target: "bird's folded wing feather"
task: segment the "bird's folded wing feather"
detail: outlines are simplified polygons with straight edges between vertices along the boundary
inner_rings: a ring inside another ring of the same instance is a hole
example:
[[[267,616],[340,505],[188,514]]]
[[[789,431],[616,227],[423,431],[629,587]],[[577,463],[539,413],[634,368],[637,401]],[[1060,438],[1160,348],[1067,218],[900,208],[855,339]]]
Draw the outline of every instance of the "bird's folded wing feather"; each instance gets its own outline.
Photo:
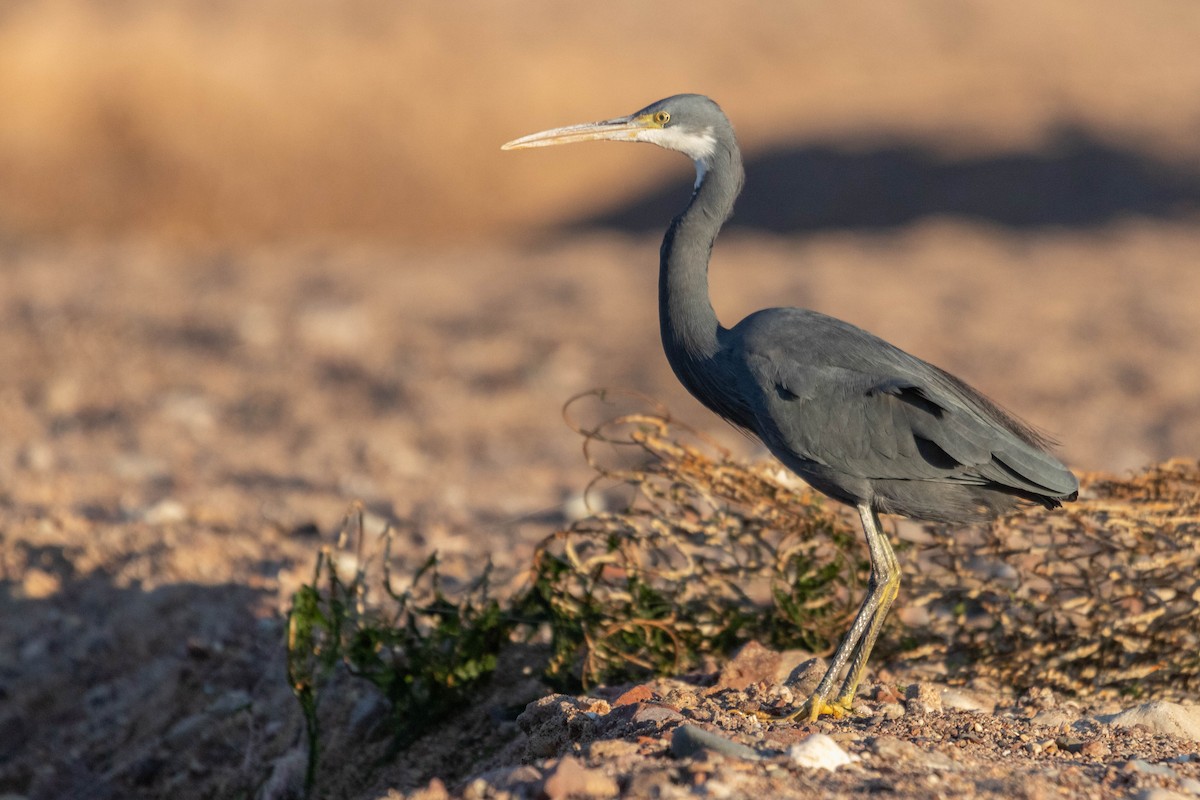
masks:
[[[1006,424],[1012,420],[995,418],[988,409],[954,393],[966,386],[941,385],[940,371],[898,351],[894,352],[914,363],[897,362],[895,370],[825,365],[749,353],[746,364],[760,385],[760,407],[754,410],[761,427],[779,437],[779,442],[798,455],[862,478],[954,481],[983,484],[991,482],[1039,494],[1072,491],[1074,479],[1057,460],[1026,441]]]

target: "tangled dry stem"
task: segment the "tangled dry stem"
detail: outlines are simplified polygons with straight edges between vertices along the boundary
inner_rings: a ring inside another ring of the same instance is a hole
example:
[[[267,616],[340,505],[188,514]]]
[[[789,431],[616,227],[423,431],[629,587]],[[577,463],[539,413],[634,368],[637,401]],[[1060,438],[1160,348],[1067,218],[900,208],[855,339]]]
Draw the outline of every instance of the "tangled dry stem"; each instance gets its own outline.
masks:
[[[542,594],[565,631],[554,669],[579,671],[586,683],[619,675],[632,665],[661,672],[679,671],[746,638],[821,651],[837,641],[862,593],[866,567],[855,521],[772,466],[742,464],[659,409],[638,410],[588,426],[575,422],[600,485],[629,487],[630,499],[622,510],[597,512],[546,539],[537,550],[533,572],[543,581]],[[923,624],[906,629],[894,616],[879,658],[948,663],[957,676],[983,675],[1020,688],[1046,685],[1081,694],[1110,691],[1168,697],[1194,693],[1200,683],[1200,463],[1176,459],[1126,479],[1085,474],[1080,501],[1060,510],[1029,509],[979,530],[935,529],[931,546],[901,549],[905,586],[898,604],[927,609]],[[595,393],[569,403],[568,415],[589,399],[607,404],[611,397]],[[573,625],[582,631],[582,642],[569,639]]]
[[[555,672],[577,672],[587,684],[628,672],[630,664],[654,672],[676,672],[693,666],[707,654],[722,652],[749,638],[819,650],[832,644],[851,616],[866,574],[850,527],[815,494],[796,491],[764,468],[751,468],[731,460],[725,452],[657,409],[622,414],[590,427],[571,421],[585,439],[585,454],[598,475],[589,492],[625,486],[628,499],[618,511],[598,511],[547,538],[537,549],[532,570],[553,618],[558,621]],[[567,408],[570,414],[588,399],[606,403],[610,395],[593,394],[578,398]],[[582,631],[582,641],[571,640],[574,629]]]
[[[934,643],[927,655],[965,656],[973,670],[1019,685],[1047,685],[1081,694],[1112,691],[1172,698],[1194,695],[1200,687],[1200,461],[1175,459],[1124,479],[1100,474],[1083,475],[1081,499],[1059,511],[1029,510],[998,522],[970,537],[947,535],[922,559],[922,579],[914,584],[908,601],[938,609],[968,609],[956,614],[935,614],[925,640]]]

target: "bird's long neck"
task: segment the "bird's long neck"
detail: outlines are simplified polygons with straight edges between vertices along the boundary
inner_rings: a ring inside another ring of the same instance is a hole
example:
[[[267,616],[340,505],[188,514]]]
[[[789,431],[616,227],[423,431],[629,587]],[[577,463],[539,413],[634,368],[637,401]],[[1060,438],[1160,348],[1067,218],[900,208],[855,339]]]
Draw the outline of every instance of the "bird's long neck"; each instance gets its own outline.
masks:
[[[660,327],[665,352],[675,372],[686,385],[689,365],[712,358],[718,352],[720,325],[708,295],[708,267],[713,243],[721,227],[730,214],[742,186],[744,175],[740,153],[734,145],[719,147],[705,165],[698,164],[698,185],[686,210],[674,219],[666,234],[661,248],[659,289]]]

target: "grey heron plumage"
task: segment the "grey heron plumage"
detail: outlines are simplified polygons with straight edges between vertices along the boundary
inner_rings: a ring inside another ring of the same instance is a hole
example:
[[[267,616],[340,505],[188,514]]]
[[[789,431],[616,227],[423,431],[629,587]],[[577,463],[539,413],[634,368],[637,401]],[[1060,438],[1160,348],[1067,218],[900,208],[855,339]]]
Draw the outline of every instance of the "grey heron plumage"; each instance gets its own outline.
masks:
[[[753,313],[731,329],[720,325],[707,292],[710,249],[743,186],[742,158],[730,122],[715,102],[699,94],[669,96],[626,117],[539,132],[505,144],[507,150],[599,139],[647,142],[684,153],[694,161],[697,177],[690,203],[670,224],[660,252],[659,299],[661,337],[666,356],[678,379],[701,404],[760,439],[775,457],[819,491],[858,510],[868,544],[871,572],[867,595],[812,698],[796,713],[841,715],[849,710],[868,658],[899,585],[899,566],[879,522],[879,512],[956,524],[986,521],[1028,502],[1053,508],[1077,496],[1078,480],[1048,449],[1048,441],[958,378],[850,324],[804,308],[770,308]],[[841,673],[846,675],[835,697],[830,694]]]

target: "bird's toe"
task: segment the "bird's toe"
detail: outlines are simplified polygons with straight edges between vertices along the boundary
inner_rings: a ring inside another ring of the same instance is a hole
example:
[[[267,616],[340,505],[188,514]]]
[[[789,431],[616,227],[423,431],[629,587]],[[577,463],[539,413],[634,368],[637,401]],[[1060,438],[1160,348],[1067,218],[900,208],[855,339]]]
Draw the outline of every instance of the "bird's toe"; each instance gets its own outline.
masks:
[[[800,706],[792,711],[784,714],[775,714],[760,709],[752,715],[762,722],[780,723],[801,721],[806,722],[814,722],[823,716],[841,719],[851,713],[851,707],[848,701],[841,700],[830,702],[822,698],[811,697]]]
[[[801,716],[805,718],[810,722],[815,722],[822,716],[827,716],[840,720],[849,714],[851,710],[849,703],[841,700],[830,702],[823,699],[811,698],[801,707]]]

